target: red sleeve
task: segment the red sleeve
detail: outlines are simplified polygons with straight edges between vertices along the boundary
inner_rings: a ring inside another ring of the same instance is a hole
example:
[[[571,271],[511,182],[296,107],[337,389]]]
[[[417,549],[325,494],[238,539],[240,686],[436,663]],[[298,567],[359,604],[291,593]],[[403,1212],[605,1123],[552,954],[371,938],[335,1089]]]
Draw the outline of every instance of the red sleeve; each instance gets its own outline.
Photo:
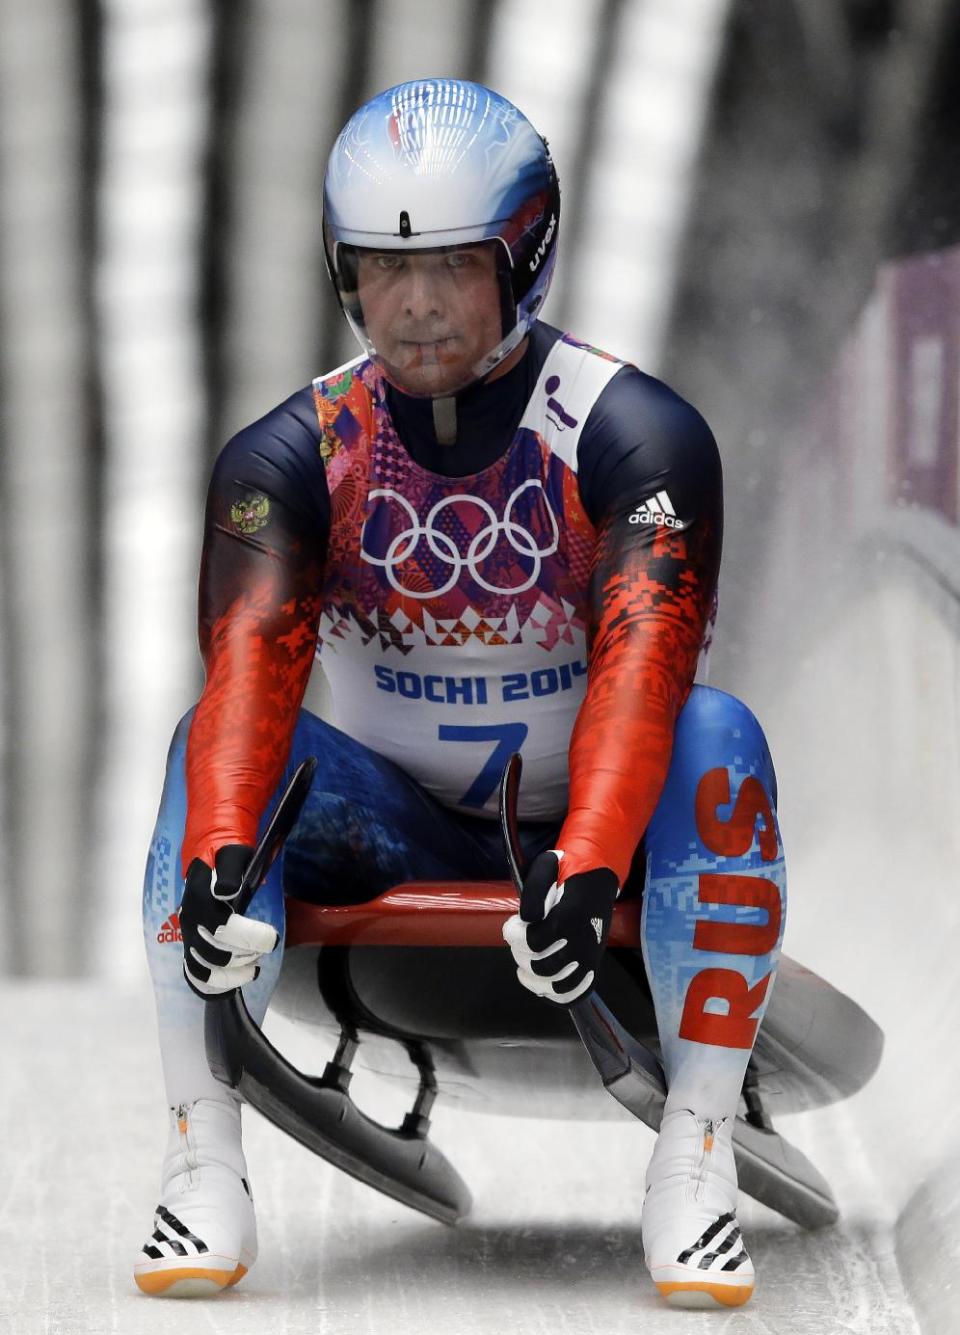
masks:
[[[569,753],[570,789],[568,812],[557,845],[564,850],[564,877],[599,866],[611,867],[623,886],[635,851],[659,799],[669,766],[675,721],[689,693],[714,596],[719,553],[719,535],[705,519],[688,531],[656,530],[646,546],[633,541],[624,512],[608,520],[599,532],[591,583],[592,617],[587,693],[576,720]]]
[[[213,865],[216,850],[228,843],[254,844],[260,820],[285,766],[299,709],[313,662],[319,620],[325,534],[324,514],[311,509],[311,494],[296,460],[284,466],[274,439],[272,455],[258,454],[232,442],[218,461],[208,499],[200,583],[199,636],[207,679],[190,728],[186,757],[187,817],[182,856],[183,871],[196,856]]]

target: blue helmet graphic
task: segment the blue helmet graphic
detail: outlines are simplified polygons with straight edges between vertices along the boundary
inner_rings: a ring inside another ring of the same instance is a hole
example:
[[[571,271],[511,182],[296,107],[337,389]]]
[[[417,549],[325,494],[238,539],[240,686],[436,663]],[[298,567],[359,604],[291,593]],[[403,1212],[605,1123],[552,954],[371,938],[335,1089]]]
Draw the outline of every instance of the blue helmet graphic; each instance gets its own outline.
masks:
[[[500,339],[474,363],[466,383],[484,377],[520,343],[544,302],[555,264],[559,219],[559,185],[547,144],[518,109],[500,95],[481,85],[455,79],[428,79],[403,83],[378,95],[353,114],[337,138],[328,162],[324,188],[324,245],[328,267],[347,319],[368,355],[382,362],[368,332],[358,294],[357,255],[364,251],[408,253],[495,241],[501,312]]]

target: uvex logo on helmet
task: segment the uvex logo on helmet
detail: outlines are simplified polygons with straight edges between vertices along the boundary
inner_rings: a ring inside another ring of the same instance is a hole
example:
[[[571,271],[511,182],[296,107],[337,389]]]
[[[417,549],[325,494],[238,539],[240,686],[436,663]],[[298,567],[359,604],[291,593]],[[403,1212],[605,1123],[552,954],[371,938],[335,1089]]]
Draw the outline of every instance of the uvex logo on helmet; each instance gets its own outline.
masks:
[[[540,264],[550,245],[556,226],[556,215],[552,213],[544,236],[535,253],[529,262],[529,268],[531,272],[535,272],[539,268]]]

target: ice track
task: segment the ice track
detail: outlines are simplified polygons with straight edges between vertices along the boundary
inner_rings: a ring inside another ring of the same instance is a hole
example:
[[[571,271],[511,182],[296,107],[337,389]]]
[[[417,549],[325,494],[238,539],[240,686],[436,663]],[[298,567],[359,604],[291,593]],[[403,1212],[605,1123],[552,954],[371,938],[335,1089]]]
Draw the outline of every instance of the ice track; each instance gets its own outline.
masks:
[[[639,1220],[643,1171],[654,1137],[637,1123],[564,1124],[451,1113],[436,1117],[436,1134],[471,1184],[476,1202],[473,1218],[455,1230],[430,1222],[343,1177],[248,1113],[246,1144],[260,1227],[261,1260],[237,1289],[210,1301],[191,1303],[145,1299],[133,1286],[130,1266],[150,1223],[165,1124],[157,1099],[152,1003],[145,995],[104,994],[98,987],[3,988],[3,1010],[16,1034],[5,1083],[0,1328],[6,1335],[132,1335],[255,1332],[313,1335],[533,1332],[579,1335],[644,1331],[839,1332],[903,1335],[915,1329],[894,1262],[892,1236],[871,1178],[862,1174],[856,1127],[847,1113],[820,1115],[802,1144],[822,1162],[828,1151],[847,1217],[843,1227],[822,1235],[805,1235],[757,1205],[742,1212],[763,1285],[752,1306],[739,1315],[681,1314],[663,1308],[642,1265]]]

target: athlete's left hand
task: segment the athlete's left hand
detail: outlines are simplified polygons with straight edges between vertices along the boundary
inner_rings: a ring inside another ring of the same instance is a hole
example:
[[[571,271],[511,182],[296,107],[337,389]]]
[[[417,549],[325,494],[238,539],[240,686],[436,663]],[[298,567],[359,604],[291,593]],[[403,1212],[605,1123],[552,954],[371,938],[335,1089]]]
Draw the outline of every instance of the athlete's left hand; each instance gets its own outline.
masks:
[[[532,992],[561,1005],[568,1005],[590,991],[606,941],[619,888],[615,873],[605,866],[560,879],[563,853],[550,850],[539,855],[532,864],[524,880],[520,898],[520,913],[507,920],[502,932],[516,962],[519,981]]]

